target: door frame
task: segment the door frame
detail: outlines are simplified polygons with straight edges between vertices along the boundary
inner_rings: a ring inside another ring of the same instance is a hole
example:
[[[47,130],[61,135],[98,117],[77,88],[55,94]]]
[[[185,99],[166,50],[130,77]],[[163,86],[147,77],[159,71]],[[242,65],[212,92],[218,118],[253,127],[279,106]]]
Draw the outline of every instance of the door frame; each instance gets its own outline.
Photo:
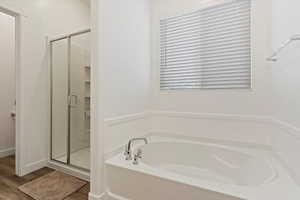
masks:
[[[6,14],[15,18],[15,87],[16,105],[15,132],[15,174],[19,176],[22,176],[22,165],[24,157],[21,153],[26,151],[22,151],[22,131],[20,127],[21,125],[20,113],[21,113],[21,80],[21,19],[22,15],[19,13],[15,11],[5,8],[0,5],[0,12]]]

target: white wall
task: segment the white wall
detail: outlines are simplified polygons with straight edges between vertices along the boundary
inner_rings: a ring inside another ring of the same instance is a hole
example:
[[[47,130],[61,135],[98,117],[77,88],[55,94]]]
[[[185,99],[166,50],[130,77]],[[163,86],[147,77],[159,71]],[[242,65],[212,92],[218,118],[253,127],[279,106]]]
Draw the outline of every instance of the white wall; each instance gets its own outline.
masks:
[[[276,103],[274,113],[277,118],[285,121],[295,125],[295,126],[299,126],[300,120],[299,116],[300,112],[300,101],[299,103],[300,95],[299,91],[300,89],[300,81],[299,76],[300,72],[299,63],[300,63],[299,58],[300,44],[299,42],[295,42],[282,52],[278,57],[279,58],[278,62],[274,63],[272,68],[273,72],[274,100]],[[272,33],[273,41],[272,45],[274,50],[281,46],[288,38],[295,34],[300,34],[300,27],[296,25],[300,16],[300,14],[297,9],[300,5],[300,1],[292,0],[287,3],[278,0],[274,0],[273,3],[273,22]]]
[[[274,116],[284,124],[289,130],[277,136],[274,140],[275,146],[285,162],[287,163],[297,179],[298,183],[300,183],[300,163],[299,159],[296,159],[300,150],[300,92],[299,94],[300,86],[300,67],[299,69],[300,62],[299,58],[300,48],[300,42],[295,42],[282,52],[278,57],[279,60],[272,65],[273,77],[273,90],[274,94],[273,99],[275,103],[274,108]],[[300,7],[300,2],[296,0],[291,0],[287,2],[278,0],[272,1],[273,11],[272,36],[272,45],[274,50],[281,46],[288,38],[295,34],[300,34],[300,27],[298,26],[300,15],[298,8]]]
[[[152,11],[152,98],[151,109],[157,111],[192,113],[213,113],[231,115],[244,115],[258,117],[271,115],[272,111],[271,94],[271,69],[269,65],[265,60],[266,56],[270,53],[271,44],[270,37],[271,15],[270,0],[262,1],[252,0],[252,54],[253,86],[252,90],[197,90],[175,91],[160,91],[159,86],[159,20],[163,18],[197,10],[212,4],[222,3],[223,2],[212,0],[187,0],[183,1],[179,0],[152,0]],[[173,132],[174,128],[172,124],[182,130],[181,134],[187,134],[197,136],[202,136],[209,132],[216,132],[213,126],[201,126],[200,124],[219,122],[212,120],[194,120],[187,122],[189,119],[182,120],[182,118],[170,117],[167,116],[154,120],[153,129],[155,131]],[[230,122],[224,122],[217,125],[220,130],[224,129],[232,132],[231,135],[238,135],[232,139],[247,141],[250,140],[259,143],[268,139],[260,140],[261,133],[256,128],[252,128],[252,130],[256,129],[255,134],[249,135],[248,132],[241,131],[241,127],[236,127]],[[189,131],[193,133],[183,133],[184,126],[186,129],[188,123],[193,123],[194,131]],[[228,139],[228,135],[223,133],[207,135],[208,136]],[[251,127],[251,123],[243,127]],[[160,126],[164,124],[163,130]]]
[[[49,95],[49,69],[47,65],[47,59],[46,36],[55,37],[64,34],[84,29],[89,27],[89,18],[90,14],[88,5],[81,1],[67,0],[32,0],[28,1],[18,0],[0,0],[0,6],[5,8],[22,14],[21,19],[21,60],[20,83],[19,87],[20,91],[20,102],[18,102],[19,110],[19,117],[20,121],[19,128],[21,136],[21,156],[20,165],[24,169],[19,173],[23,175],[31,171],[44,166],[48,159],[48,148],[50,124]]]
[[[148,0],[131,0],[127,1],[119,0],[92,0],[92,11],[94,31],[92,33],[92,38],[93,42],[92,49],[92,66],[99,66],[92,68],[92,122],[91,155],[92,159],[91,174],[91,178],[92,184],[90,196],[91,199],[99,199],[104,189],[103,180],[104,180],[103,167],[104,151],[108,152],[118,147],[128,141],[133,135],[137,136],[146,134],[146,125],[143,120],[134,120],[136,115],[142,115],[149,107],[150,71],[150,5]],[[125,120],[121,120],[122,122],[111,124],[109,122],[120,118]]]
[[[14,152],[15,144],[15,131],[14,122],[11,116],[11,112],[14,110],[15,94],[15,19],[10,16],[0,12],[0,25],[1,29],[0,36],[0,157]]]
[[[132,0],[128,1],[118,0],[103,1],[105,10],[103,14],[102,34],[103,40],[102,48],[103,50],[102,63],[105,75],[103,81],[104,107],[104,117],[106,121],[112,119],[144,112],[148,109],[149,101],[150,75],[150,5],[148,0]],[[122,127],[122,123],[120,128],[111,128],[107,126],[105,130],[105,148],[106,150],[118,147],[134,135],[141,135],[146,133],[140,130],[139,125],[135,128],[130,128]]]

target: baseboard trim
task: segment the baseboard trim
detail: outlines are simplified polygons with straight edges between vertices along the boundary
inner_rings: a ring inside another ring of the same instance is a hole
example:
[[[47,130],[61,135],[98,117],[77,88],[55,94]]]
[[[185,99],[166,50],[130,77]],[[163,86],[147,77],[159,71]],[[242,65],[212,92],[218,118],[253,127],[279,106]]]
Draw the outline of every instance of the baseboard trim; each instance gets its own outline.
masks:
[[[104,193],[103,193],[100,195],[96,195],[90,192],[89,195],[89,200],[131,200],[124,197],[117,195],[108,191]]]
[[[44,159],[42,160],[28,164],[21,170],[21,176],[23,176],[35,171],[47,166],[47,161],[48,160]]]
[[[108,198],[105,200],[131,200],[124,197],[120,196],[110,192],[106,192],[107,196],[106,198]]]
[[[0,150],[0,158],[1,158],[8,156],[16,154],[15,153],[15,148],[7,148],[9,149]]]
[[[89,195],[89,200],[107,200],[107,196],[106,193],[102,193],[101,195],[97,195],[90,192]]]

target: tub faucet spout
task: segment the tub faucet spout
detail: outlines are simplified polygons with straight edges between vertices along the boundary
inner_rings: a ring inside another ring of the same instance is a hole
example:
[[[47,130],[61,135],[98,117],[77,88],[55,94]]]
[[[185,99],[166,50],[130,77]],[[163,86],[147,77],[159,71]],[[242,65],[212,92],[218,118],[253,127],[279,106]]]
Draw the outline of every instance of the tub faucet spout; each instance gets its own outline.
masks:
[[[146,145],[147,143],[148,145],[148,141],[147,138],[132,138],[134,139],[130,139],[128,143],[125,147],[125,151],[124,155],[126,156],[126,160],[132,160],[132,155],[131,146],[133,142],[138,141],[144,141]]]

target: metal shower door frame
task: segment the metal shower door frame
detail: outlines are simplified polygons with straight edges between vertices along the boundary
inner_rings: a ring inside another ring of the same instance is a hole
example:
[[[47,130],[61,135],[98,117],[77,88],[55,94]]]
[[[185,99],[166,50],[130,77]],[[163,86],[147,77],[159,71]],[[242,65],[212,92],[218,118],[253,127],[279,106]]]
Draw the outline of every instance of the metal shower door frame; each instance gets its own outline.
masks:
[[[71,104],[70,102],[71,90],[71,41],[72,37],[88,33],[92,32],[91,31],[91,29],[87,29],[80,31],[49,40],[50,54],[50,58],[49,56],[50,62],[50,160],[53,161],[57,162],[61,164],[67,165],[80,170],[89,172],[91,170],[89,169],[84,168],[74,165],[71,164],[70,156],[71,152],[71,119],[70,121],[71,115]],[[52,154],[53,146],[52,148],[53,143],[52,139],[53,134],[53,130],[52,125],[53,124],[52,120],[53,112],[52,114],[53,102],[53,50],[53,43],[58,41],[65,40],[67,39],[68,50],[67,55],[68,55],[67,62],[68,62],[67,66],[68,70],[67,74],[68,90],[68,105],[67,134],[67,161],[66,163],[55,159],[53,157],[53,152]]]

